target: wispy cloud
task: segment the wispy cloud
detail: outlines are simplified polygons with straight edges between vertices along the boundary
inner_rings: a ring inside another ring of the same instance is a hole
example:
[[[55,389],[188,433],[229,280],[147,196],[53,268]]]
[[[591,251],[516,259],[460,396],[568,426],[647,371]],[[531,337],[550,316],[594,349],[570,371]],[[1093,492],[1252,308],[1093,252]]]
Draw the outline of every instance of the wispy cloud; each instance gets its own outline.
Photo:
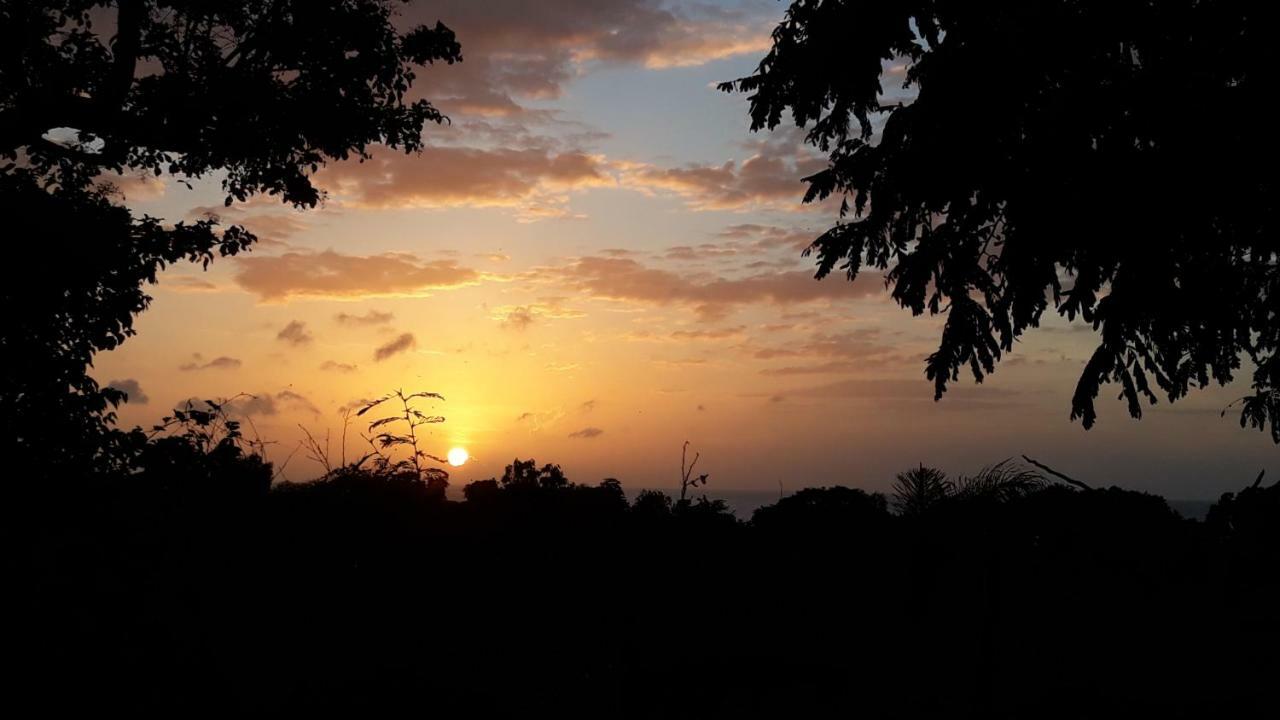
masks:
[[[289,323],[277,333],[277,339],[288,344],[298,347],[307,345],[314,341],[314,336],[306,329],[306,325],[303,321],[294,320]]]
[[[376,348],[373,356],[375,362],[385,360],[393,356],[411,349],[416,346],[416,341],[413,333],[404,333],[389,342]]]
[[[203,362],[203,357],[198,352],[192,355],[192,361],[179,366],[179,370],[184,371],[194,371],[214,369],[223,370],[228,370],[239,369],[242,365],[242,361],[236,358],[227,356],[219,356],[207,362]]]
[[[460,266],[453,260],[424,261],[409,253],[387,253],[369,256],[349,255],[330,250],[319,252],[291,252],[280,255],[238,258],[235,280],[239,286],[267,301],[281,301],[296,297],[322,297],[349,298],[423,294],[429,291],[457,287],[478,282],[481,274],[472,269]]]
[[[127,393],[127,400],[130,404],[139,405],[147,404],[150,399],[144,392],[138,380],[131,378],[112,380],[106,386]]]

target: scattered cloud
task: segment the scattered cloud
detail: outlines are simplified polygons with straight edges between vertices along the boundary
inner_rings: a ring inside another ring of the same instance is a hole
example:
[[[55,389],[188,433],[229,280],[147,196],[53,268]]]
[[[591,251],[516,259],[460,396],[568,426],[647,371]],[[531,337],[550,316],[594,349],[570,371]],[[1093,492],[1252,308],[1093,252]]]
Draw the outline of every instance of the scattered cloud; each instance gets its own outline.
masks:
[[[274,416],[283,411],[300,410],[313,415],[320,415],[319,410],[308,398],[292,390],[287,389],[273,394],[268,392],[242,395],[223,402],[221,407],[229,414],[243,417],[258,416]],[[192,398],[189,402],[197,408],[203,407],[203,402]]]
[[[240,225],[256,235],[260,244],[273,245],[282,245],[286,239],[303,232],[309,227],[303,211],[283,209],[277,204],[259,199],[251,199],[242,204],[227,206],[196,206],[187,211],[187,218],[193,220],[213,219],[221,225]],[[255,208],[260,211],[253,211],[246,208]]]
[[[348,373],[354,372],[358,369],[356,365],[329,360],[320,365],[320,370],[333,372]]]
[[[683,198],[689,207],[696,210],[735,210],[768,208],[791,211],[819,208],[820,204],[803,205],[801,201],[807,188],[802,179],[826,168],[827,160],[805,145],[801,134],[783,131],[748,146],[755,153],[742,162],[731,160],[718,164],[691,163],[676,167],[666,167],[645,163],[617,162],[621,186],[647,193],[671,193]]]
[[[395,318],[392,312],[383,312],[372,309],[362,315],[357,315],[341,312],[335,315],[334,319],[338,324],[352,326],[368,326],[381,325],[389,323]]]
[[[276,394],[276,399],[290,406],[305,410],[314,415],[320,415],[319,409],[306,397],[294,391],[286,389]]]
[[[787,366],[761,369],[760,374],[768,376],[786,376],[824,374],[839,374],[856,372],[867,369],[868,365],[859,361],[840,360],[808,365]]]
[[[240,287],[259,296],[263,301],[283,301],[296,297],[318,297],[349,298],[424,294],[431,290],[452,288],[479,282],[480,274],[451,260],[423,261],[409,253],[386,253],[369,256],[347,255],[331,250],[319,252],[290,252],[280,255],[237,258],[238,271],[234,279]]]
[[[234,357],[222,356],[217,357],[207,362],[203,362],[203,356],[199,353],[193,353],[191,361],[180,366],[178,369],[182,371],[195,371],[212,369],[225,370],[239,369],[242,365],[242,361]]]
[[[723,340],[742,337],[745,329],[744,325],[726,328],[695,330],[676,330],[671,333],[672,338],[678,340]]]
[[[219,289],[217,285],[205,279],[188,275],[168,274],[162,276],[160,286],[168,290],[178,292],[215,292]]]
[[[564,297],[541,298],[539,302],[527,305],[515,306],[503,306],[494,308],[491,317],[498,321],[504,329],[524,330],[539,321],[545,319],[570,319],[584,317],[585,313],[581,311],[563,306]]]
[[[375,151],[375,157],[364,162],[348,161],[329,165],[317,174],[317,181],[346,204],[366,208],[408,208],[495,207],[514,209],[521,220],[571,217],[566,191],[616,184],[603,158],[576,150],[556,151],[546,148],[479,148],[435,145],[424,148],[420,154],[409,155],[389,150]]]
[[[718,234],[720,238],[744,244],[748,248],[756,250],[771,250],[780,249],[793,251],[798,253],[808,248],[821,232],[804,228],[792,228],[766,224],[745,223],[728,226]]]
[[[393,340],[375,349],[374,356],[374,362],[385,360],[395,355],[406,351],[415,347],[416,343],[414,335],[410,333],[403,333]]]
[[[587,427],[571,433],[567,436],[571,438],[590,439],[598,437],[604,433],[602,429],[594,427]]]
[[[880,378],[876,379],[850,379],[813,387],[788,391],[790,396],[829,400],[860,399],[916,401],[934,403],[934,384],[921,378],[913,379]],[[953,385],[936,406],[943,409],[986,407],[1004,407],[1018,404],[1019,392],[1011,389],[991,387],[977,387],[970,385]]]
[[[307,330],[304,322],[296,320],[292,320],[277,333],[277,340],[285,342],[296,347],[307,345],[314,341],[314,336]]]
[[[134,405],[143,405],[149,403],[149,398],[144,392],[136,379],[128,378],[127,379],[115,380],[110,381],[106,386],[126,393],[128,402]]]
[[[122,174],[110,171],[98,175],[95,179],[99,186],[108,186],[122,199],[127,202],[137,202],[157,199],[165,195],[167,187],[165,181],[160,177],[148,172],[137,172]]]
[[[546,281],[573,288],[599,299],[640,302],[657,305],[680,305],[692,308],[703,321],[721,320],[739,306],[754,303],[766,303],[785,306],[819,300],[846,300],[873,296],[883,293],[883,285],[878,275],[863,272],[854,283],[839,277],[831,277],[818,282],[808,270],[762,273],[741,278],[712,277],[700,279],[645,265],[633,259],[597,257],[584,257],[560,268],[545,268],[535,271],[535,275]]]
[[[519,330],[525,330],[534,323],[535,319],[532,311],[529,306],[518,306],[499,312],[495,316],[504,328]]]
[[[539,412],[525,412],[514,418],[517,424],[527,425],[531,432],[536,432],[546,428],[556,423],[566,415],[564,407],[558,407],[550,410]]]
[[[705,3],[690,3],[675,8],[660,0],[541,0],[533,13],[525,0],[437,0],[410,6],[405,10],[406,23],[433,23],[438,19],[455,31],[463,42],[466,61],[457,65],[435,67],[421,79],[422,92],[450,112],[487,116],[507,116],[537,113],[521,104],[526,99],[546,99],[560,96],[565,84],[592,64],[629,64],[660,68],[697,65],[745,53],[761,53],[769,47],[769,33],[778,18],[778,10],[765,6],[746,10],[725,8]]]

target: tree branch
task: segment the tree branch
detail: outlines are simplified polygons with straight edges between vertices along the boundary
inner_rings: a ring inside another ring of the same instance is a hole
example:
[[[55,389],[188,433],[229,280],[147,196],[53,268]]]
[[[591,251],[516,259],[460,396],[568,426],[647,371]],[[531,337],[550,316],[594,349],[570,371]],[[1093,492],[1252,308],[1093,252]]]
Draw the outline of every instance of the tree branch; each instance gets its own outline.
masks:
[[[1084,490],[1090,490],[1093,488],[1085,483],[1075,479],[1029,457],[1024,454],[1022,458],[1029,463],[1038,468],[1059,478],[1072,485]]]

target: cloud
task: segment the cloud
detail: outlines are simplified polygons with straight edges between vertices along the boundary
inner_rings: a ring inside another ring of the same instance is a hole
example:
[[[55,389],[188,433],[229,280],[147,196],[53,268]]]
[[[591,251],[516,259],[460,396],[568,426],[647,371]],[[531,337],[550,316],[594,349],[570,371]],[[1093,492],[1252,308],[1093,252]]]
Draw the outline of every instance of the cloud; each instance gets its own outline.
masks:
[[[766,140],[749,143],[754,154],[740,163],[732,159],[720,164],[692,163],[676,167],[664,167],[646,163],[618,163],[621,186],[647,193],[671,193],[683,198],[692,210],[733,210],[769,208],[793,211],[818,208],[821,204],[803,205],[801,201],[807,188],[802,179],[827,167],[827,160],[803,144],[803,136],[792,132],[778,132]]]
[[[564,407],[558,407],[553,409],[541,412],[524,412],[515,418],[515,422],[519,424],[525,424],[529,426],[531,432],[536,432],[554,424],[564,417],[566,413]]]
[[[317,407],[306,397],[292,390],[284,390],[276,394],[275,398],[290,406],[306,410],[314,415],[319,415],[320,413]]]
[[[389,312],[383,312],[371,309],[363,315],[355,315],[342,312],[338,313],[334,317],[335,322],[342,325],[357,326],[370,326],[386,324],[394,319],[394,315]]]
[[[788,396],[831,400],[852,399],[897,400],[934,403],[934,386],[932,382],[921,379],[905,379],[882,378],[878,379],[851,379],[803,389],[787,391]],[[937,406],[943,408],[1007,407],[1018,404],[1019,391],[1003,388],[952,385]]]
[[[653,360],[654,364],[672,367],[706,366],[709,362],[704,358],[690,357],[688,358],[658,359]]]
[[[251,416],[273,416],[278,414],[280,409],[271,393],[260,393],[255,395],[251,394],[244,394],[228,399],[221,399],[217,400],[223,412],[230,416],[246,417]],[[195,410],[205,411],[210,409],[208,402],[204,398],[192,397],[176,404],[178,408],[183,409],[190,407]]]
[[[671,332],[671,338],[679,340],[720,340],[741,337],[745,329],[744,325],[727,328],[698,330],[679,330]]]
[[[353,364],[343,363],[331,360],[327,360],[320,366],[320,370],[345,373],[353,372],[357,370],[357,366]]]
[[[286,389],[273,394],[268,392],[243,395],[221,402],[223,409],[227,414],[245,417],[254,416],[277,416],[281,411],[301,410],[313,415],[320,415],[319,410],[308,398],[294,391]],[[198,409],[205,407],[204,402],[193,398],[189,402]]]
[[[126,202],[133,202],[153,200],[163,197],[168,187],[163,179],[148,172],[140,172],[125,174],[120,174],[112,171],[100,174],[94,180],[101,186],[108,186]]]
[[[825,359],[821,363],[761,369],[761,374],[771,376],[781,376],[854,372],[899,363],[904,359],[894,351],[896,347],[880,343],[880,331],[871,327],[840,333],[815,332],[805,339],[784,344],[746,348],[751,357],[764,360],[783,359]]]
[[[257,394],[233,399],[223,404],[223,410],[229,414],[244,416],[273,416],[278,414],[279,410],[274,398],[269,394]]]
[[[374,353],[374,358],[375,362],[385,360],[395,355],[411,349],[417,344],[414,335],[410,333],[403,333],[393,340],[377,348]]]
[[[212,219],[223,225],[240,225],[256,235],[261,244],[283,244],[284,240],[305,231],[309,226],[305,219],[302,211],[280,210],[278,205],[265,200],[255,198],[240,204],[228,206],[196,206],[187,211],[187,217],[193,220]],[[263,212],[250,212],[246,207],[265,208]]]
[[[128,395],[127,399],[130,404],[139,405],[148,404],[149,398],[144,392],[136,379],[128,378],[127,379],[113,380],[107,383],[107,387],[122,391]]]
[[[564,267],[536,270],[535,275],[547,281],[579,290],[596,298],[664,305],[674,304],[690,307],[705,321],[722,319],[739,306],[755,303],[766,303],[784,306],[820,300],[845,300],[874,296],[884,292],[878,275],[863,272],[854,283],[837,276],[818,282],[809,270],[763,273],[741,278],[710,277],[704,280],[644,265],[630,258],[584,257]]]
[[[866,369],[868,364],[855,361],[841,360],[809,365],[779,367],[762,369],[760,373],[767,376],[787,376],[821,374],[833,374],[848,373]]]
[[[436,0],[407,7],[405,11],[406,24],[443,22],[456,32],[464,47],[465,63],[434,68],[421,79],[422,92],[449,111],[492,116],[530,113],[520,102],[526,98],[548,99],[561,95],[564,85],[589,64],[632,64],[655,68],[697,65],[745,53],[761,53],[769,48],[769,33],[780,11],[767,7],[749,12],[720,8],[702,2],[674,8],[659,0],[539,0],[535,12],[525,0]]]
[[[346,255],[332,250],[319,252],[289,252],[281,255],[237,258],[238,271],[234,279],[239,286],[266,301],[282,301],[295,297],[323,297],[346,298],[423,294],[429,290],[451,288],[477,283],[481,276],[474,270],[460,266],[453,260],[423,261],[409,253],[387,253],[369,256]]]
[[[889,353],[893,349],[886,345],[879,344],[880,331],[874,327],[840,333],[815,332],[803,341],[782,345],[757,348],[752,351],[753,358],[766,359],[801,357],[835,357],[847,359],[864,359]]]
[[[531,310],[528,306],[521,306],[512,308],[497,316],[500,320],[502,327],[518,330],[524,330],[534,323],[534,316]]]
[[[587,427],[571,433],[567,436],[571,438],[590,439],[598,437],[604,433],[602,429],[594,427]]]
[[[593,411],[597,405],[598,400],[592,399],[584,402],[580,404],[579,409],[581,412],[585,413]]]
[[[541,302],[519,306],[504,306],[493,309],[492,318],[500,322],[501,326],[506,329],[518,330],[525,330],[536,322],[545,319],[570,319],[584,317],[586,313],[570,308],[566,308],[562,305],[564,298],[555,297],[551,298],[541,298]]]
[[[793,251],[798,253],[808,248],[821,232],[802,228],[791,228],[773,225],[746,223],[727,226],[719,234],[721,238],[745,242],[749,248],[757,250],[771,250],[780,249]]]
[[[204,279],[188,275],[171,275],[162,275],[161,287],[168,290],[178,292],[216,292],[219,288],[213,283]]]
[[[192,357],[192,361],[179,366],[178,370],[185,371],[195,371],[212,369],[227,370],[239,369],[242,365],[241,360],[232,357],[224,356],[217,357],[207,362],[203,362],[203,359],[200,353],[194,353]]]
[[[412,155],[389,151],[375,152],[375,157],[364,162],[348,161],[327,166],[316,175],[318,183],[348,204],[366,208],[406,208],[495,207],[516,209],[518,219],[529,220],[571,216],[565,194],[569,190],[616,184],[603,159],[577,150],[557,152],[546,148],[502,148],[488,149],[437,145],[424,148],[421,153]]]
[[[304,322],[293,320],[277,333],[277,339],[297,347],[309,344],[314,341],[314,336],[307,330]]]

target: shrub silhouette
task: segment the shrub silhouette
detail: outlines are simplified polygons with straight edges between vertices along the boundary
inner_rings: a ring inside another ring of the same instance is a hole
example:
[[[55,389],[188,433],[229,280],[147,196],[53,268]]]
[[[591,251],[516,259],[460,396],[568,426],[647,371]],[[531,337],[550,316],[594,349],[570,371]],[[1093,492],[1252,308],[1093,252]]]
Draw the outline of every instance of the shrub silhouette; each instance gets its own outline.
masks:
[[[217,408],[194,404],[137,450],[141,469],[86,492],[26,499],[20,513],[4,510],[21,558],[12,650],[25,659],[12,676],[17,694],[63,710],[86,704],[145,709],[176,707],[193,697],[216,709],[395,710],[416,706],[445,716],[684,717],[811,715],[1042,717],[1257,715],[1270,701],[1277,596],[1274,484],[1224,496],[1204,523],[1182,519],[1155,495],[1050,482],[1007,461],[949,483],[940,471],[917,468],[902,474],[905,503],[848,487],[806,488],[739,520],[709,497],[681,504],[658,491],[640,492],[629,505],[618,480],[576,484],[555,464],[515,459],[501,477],[469,483],[455,502],[401,465],[366,462],[341,465],[313,483],[269,485],[273,470]]]

